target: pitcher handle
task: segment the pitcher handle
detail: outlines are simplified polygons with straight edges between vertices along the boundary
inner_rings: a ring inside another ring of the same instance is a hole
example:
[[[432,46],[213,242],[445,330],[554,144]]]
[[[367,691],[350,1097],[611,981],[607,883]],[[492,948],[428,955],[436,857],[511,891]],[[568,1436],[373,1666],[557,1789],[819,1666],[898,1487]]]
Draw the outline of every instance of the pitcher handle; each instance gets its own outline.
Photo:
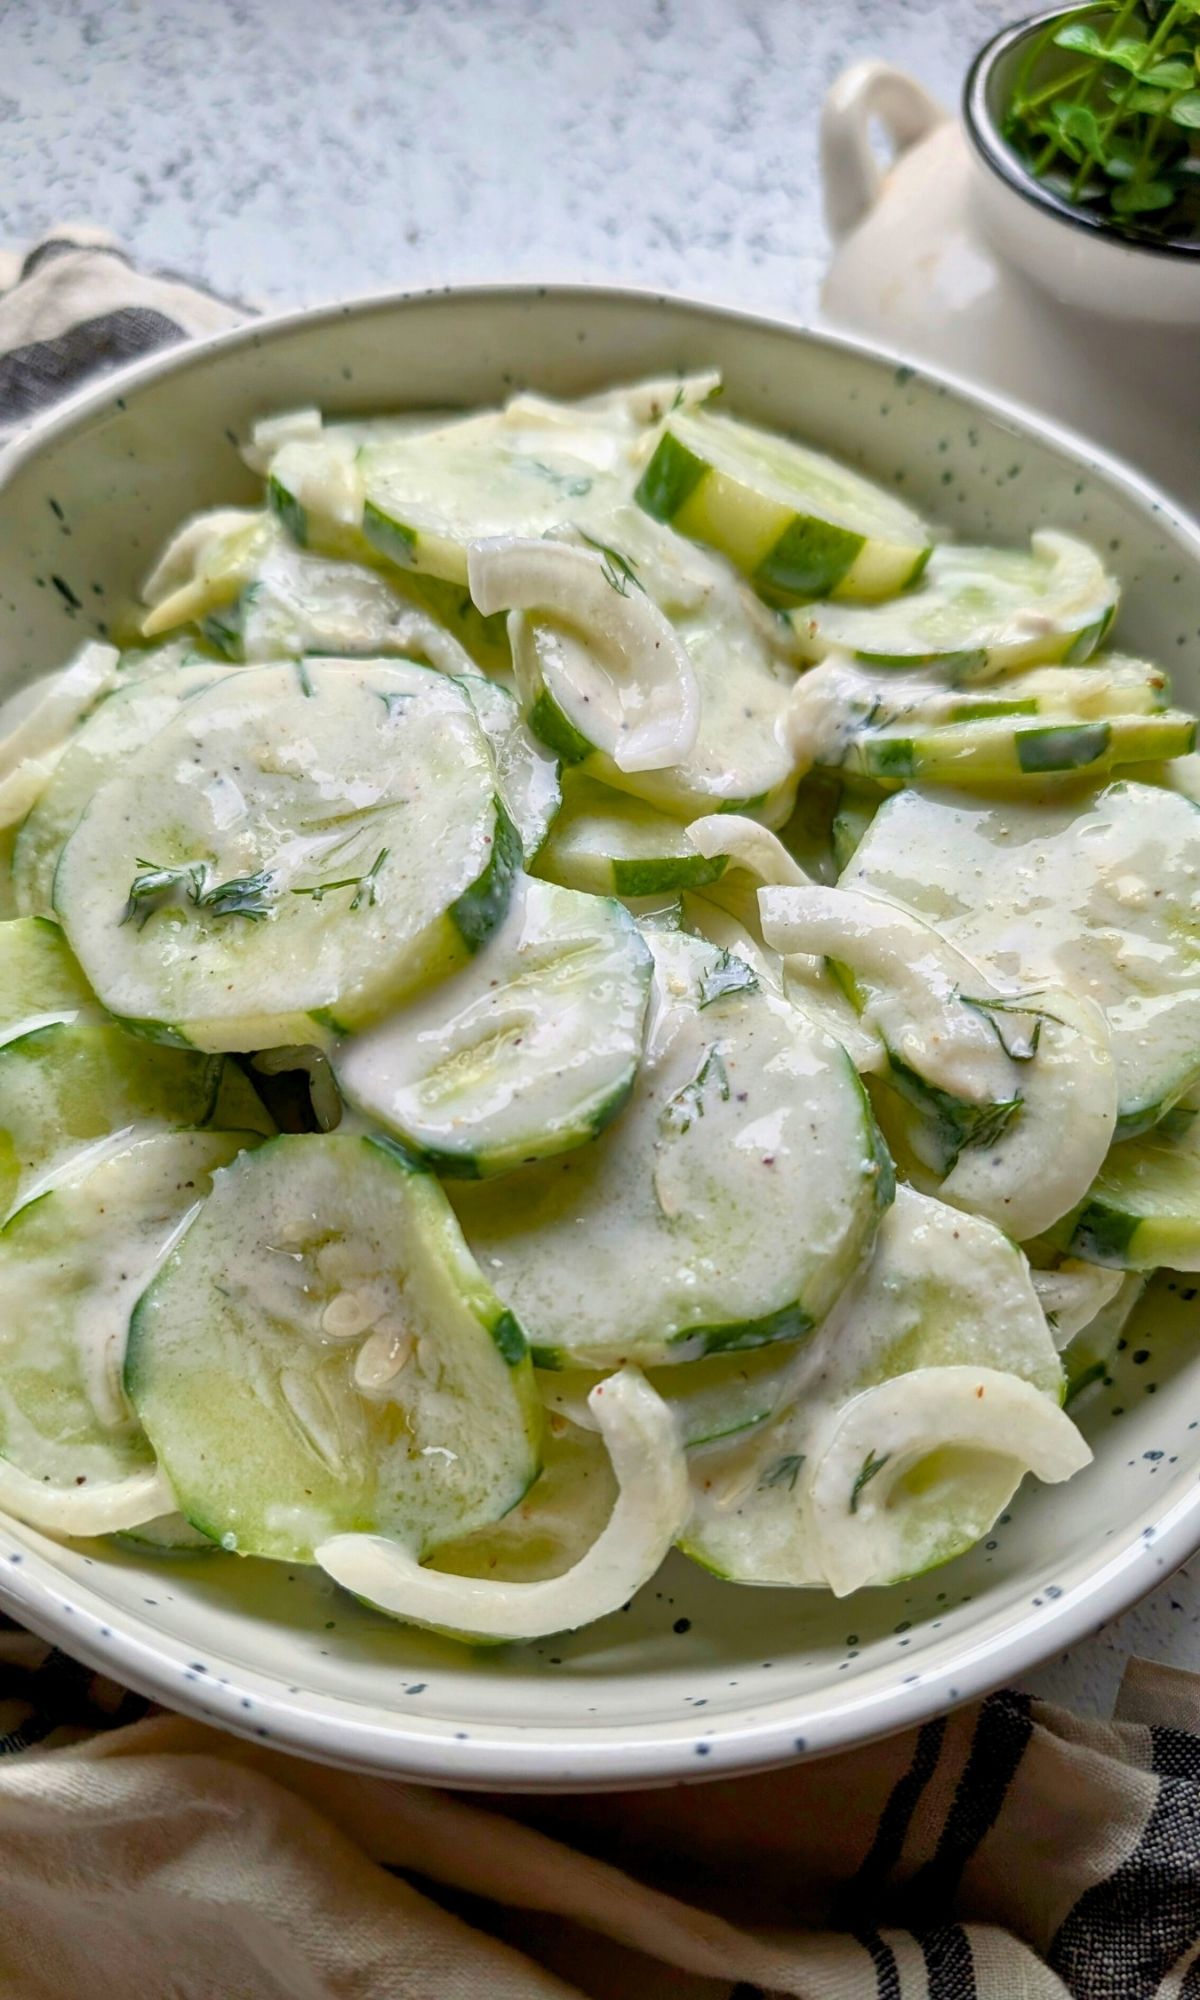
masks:
[[[866,216],[880,195],[885,171],[874,150],[871,122],[878,119],[891,142],[897,159],[926,136],[950,115],[912,76],[881,60],[867,60],[851,66],[836,79],[826,95],[821,115],[820,148],[826,227],[837,244]]]

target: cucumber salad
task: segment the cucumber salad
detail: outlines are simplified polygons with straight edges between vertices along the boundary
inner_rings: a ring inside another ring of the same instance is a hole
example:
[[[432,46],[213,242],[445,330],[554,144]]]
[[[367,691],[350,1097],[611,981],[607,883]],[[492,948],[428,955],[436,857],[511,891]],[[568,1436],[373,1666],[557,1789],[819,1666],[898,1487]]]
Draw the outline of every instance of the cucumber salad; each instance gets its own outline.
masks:
[[[0,1507],[43,1531],[310,1564],[397,1619],[485,1643],[581,1627],[627,1603],[674,1548],[729,1582],[849,1592],[914,1576],[984,1538],[1025,1476],[1062,1482],[1089,1462],[1072,1400],[1104,1370],[1152,1269],[1200,1270],[1200,761],[1163,669],[1114,643],[1119,582],[1084,542],[1045,528],[1021,548],[963,547],[858,471],[727,414],[712,373],[561,403],[523,392],[497,410],[330,422],[309,408],[264,418],[244,446],[259,504],[197,514],[172,536],[116,644],[95,642],[0,708],[0,1177]]]

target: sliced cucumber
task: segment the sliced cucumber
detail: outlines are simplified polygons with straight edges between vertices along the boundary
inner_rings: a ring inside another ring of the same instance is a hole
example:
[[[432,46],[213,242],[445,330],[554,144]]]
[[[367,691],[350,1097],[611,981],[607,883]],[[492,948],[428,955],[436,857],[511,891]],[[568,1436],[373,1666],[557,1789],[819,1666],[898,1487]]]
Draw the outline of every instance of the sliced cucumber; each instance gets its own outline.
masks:
[[[460,683],[470,702],[491,749],[499,795],[519,835],[526,862],[538,854],[562,804],[559,759],[534,737],[526,726],[515,698],[499,683],[474,673],[462,676]]]
[[[216,1547],[211,1538],[196,1529],[180,1514],[171,1512],[117,1533],[115,1538],[118,1543],[157,1557],[167,1555],[215,1554]]]
[[[1085,1389],[1106,1377],[1126,1325],[1142,1297],[1149,1280],[1145,1272],[1132,1272],[1123,1275],[1118,1288],[1111,1299],[1072,1339],[1062,1355],[1067,1377],[1067,1399],[1068,1404]]]
[[[1097,1264],[1147,1272],[1162,1265],[1181,1271],[1200,1271],[1200,1114],[1177,1107],[1154,1129],[1115,1146],[1106,1159],[1076,1219],[1070,1246],[1072,1254]]]
[[[684,1446],[692,1447],[735,1435],[767,1420],[782,1402],[796,1362],[796,1350],[788,1343],[775,1343],[766,1347],[711,1355],[696,1361],[646,1371],[647,1379],[671,1409]],[[568,1420],[572,1426],[591,1431],[598,1427],[588,1400],[597,1383],[606,1378],[604,1372],[572,1369],[538,1371],[538,1387],[547,1410]]]
[[[17,825],[38,799],[58,761],[75,726],[113,684],[121,657],[112,646],[88,643],[67,667],[19,690],[0,707],[0,831]]]
[[[569,1150],[595,1137],[616,1115],[628,1097],[640,1059],[653,961],[632,919],[618,902],[522,878],[504,923],[474,960],[427,996],[402,1007],[374,1030],[341,1044],[332,1059],[345,1098],[442,1174],[468,1178],[498,1173]]]
[[[539,873],[554,882],[595,894],[639,897],[701,887],[718,879],[725,869],[725,857],[706,858],[695,850],[682,824],[648,804],[573,771],[564,786],[563,806],[538,860]]]
[[[500,1582],[537,1582],[561,1575],[579,1562],[602,1534],[612,1514],[619,1491],[605,1443],[585,1401],[588,1423],[586,1429],[551,1413],[547,1422],[541,1471],[522,1499],[501,1521],[439,1545],[428,1558],[427,1569]]]
[[[858,1081],[843,1051],[797,1009],[759,984],[747,967],[732,981],[728,957],[691,936],[649,933],[657,968],[646,1054],[630,1104],[617,1123],[593,1145],[476,1190],[465,1183],[453,1193],[467,1236],[484,1267],[526,1325],[541,1365],[617,1366],[625,1359],[684,1362],[710,1352],[798,1338],[822,1318],[869,1248],[880,1207],[890,1198],[890,1174]]]
[[[1197,722],[1183,711],[1169,710],[1156,714],[1117,714],[1106,720],[1046,722],[991,717],[933,728],[917,736],[907,728],[863,730],[846,743],[841,761],[845,768],[881,785],[938,784],[970,786],[1041,782],[1054,775],[1099,777],[1120,766],[1187,755],[1195,745]]]
[[[945,936],[976,961],[1018,982],[1048,981],[1094,1001],[1106,1015],[1118,1078],[1120,1138],[1149,1129],[1200,1077],[1200,942],[1193,913],[1200,890],[1200,810],[1180,793],[1126,781],[1053,808],[970,803],[905,792],[882,808],[854,858],[846,882],[898,900],[934,919]]]
[[[928,561],[933,536],[914,512],[857,473],[815,451],[706,409],[670,413],[635,495],[646,512],[729,556],[765,596],[785,604],[830,595],[870,599],[886,597],[913,582]]]
[[[890,1081],[917,1112],[906,1135],[919,1160],[938,1177],[943,1198],[989,1217],[1017,1239],[1038,1235],[1082,1199],[1109,1147],[1116,1121],[1117,1087],[1105,1022],[1097,1006],[1059,987],[1002,988],[936,931],[905,908],[869,894],[817,887],[765,889],[759,893],[764,936],[779,951],[820,953],[839,968],[865,1024],[887,1049]]]
[[[213,1173],[255,1140],[250,1136],[220,1132],[171,1132],[145,1137],[70,1176],[14,1214],[0,1233],[0,1504],[40,1527],[79,1534],[100,1533],[152,1520],[172,1504],[168,1489],[154,1490],[155,1457],[122,1394],[121,1379],[129,1312],[186,1218],[205,1199]]]
[[[151,672],[113,690],[80,724],[18,834],[11,865],[19,908],[31,915],[48,915],[53,909],[54,875],[62,848],[96,789],[127,757],[141,749],[174,717],[183,701],[224,679],[230,670],[207,660]]]
[[[313,1018],[347,1030],[365,1025],[422,982],[442,976],[481,944],[504,915],[520,840],[496,795],[492,761],[468,698],[453,680],[405,662],[302,663],[245,669],[184,704],[173,720],[96,791],[62,853],[55,881],[55,906],[84,969],[109,1011],[152,1032],[207,1047],[252,1049],[312,1040]]]
[[[398,1535],[419,1557],[441,1541],[499,1519],[518,1501],[537,1471],[540,1415],[524,1338],[471,1259],[436,1182],[378,1143],[350,1136],[306,1135],[280,1138],[217,1175],[211,1197],[134,1310],[126,1368],[126,1388],[186,1516],[228,1550],[306,1561],[318,1543],[341,1532],[380,1530]]]
[[[847,653],[866,665],[893,668],[935,667],[953,683],[987,680],[1037,663],[1082,662],[1097,650],[1115,615],[1120,588],[1092,550],[1074,538],[1048,530],[1033,533],[1029,552],[940,544],[915,587],[880,607],[856,607],[835,602],[806,605],[791,615],[796,641],[804,658],[817,659],[832,651]]]
[[[1029,774],[1037,764],[1039,742],[1043,761],[1050,755],[1051,733],[1097,727],[1117,718],[1122,721],[1162,713],[1170,696],[1167,675],[1147,662],[1116,655],[1093,667],[1033,667],[1003,685],[964,690],[950,685],[935,673],[903,673],[862,667],[835,655],[802,675],[789,705],[788,735],[795,754],[807,764],[863,771],[874,757],[888,777],[912,777],[925,756],[938,773],[957,756],[970,783],[973,773],[1000,779]],[[915,745],[907,764],[901,748],[906,741]],[[1014,732],[1014,744],[1004,749],[1008,730]],[[1063,753],[1073,739],[1064,736]],[[1081,734],[1075,744],[1092,741]]]
[[[503,1581],[422,1567],[407,1547],[378,1535],[341,1534],[317,1550],[320,1565],[342,1585],[401,1620],[474,1639],[521,1640],[579,1627],[620,1609],[658,1569],[687,1518],[690,1503],[685,1459],[668,1409],[637,1369],[626,1368],[597,1385],[591,1399],[610,1458],[619,1493],[604,1529],[568,1571],[546,1578]]]
[[[683,1541],[685,1552],[724,1577],[753,1584],[829,1585],[837,1591],[917,1574],[956,1555],[987,1532],[1029,1465],[1052,1469],[1038,1446],[1041,1433],[1075,1468],[1088,1454],[1059,1408],[1063,1373],[1023,1256],[995,1227],[901,1186],[880,1227],[873,1259],[798,1357],[788,1407],[749,1438],[695,1452],[691,1459],[694,1511]],[[991,1431],[969,1411],[972,1401],[996,1417]]]
[[[0,1047],[0,1201],[5,1212],[25,1203],[76,1157],[138,1126],[201,1126],[218,1114],[227,1123],[227,1108],[237,1113],[244,1098],[257,1102],[244,1078],[222,1059],[137,1041],[114,1024],[59,1023],[28,1032]],[[234,1096],[222,1095],[227,1076]]]
[[[92,994],[57,924],[39,917],[21,917],[0,923],[0,1044],[53,1022],[71,1020],[92,1004]]]

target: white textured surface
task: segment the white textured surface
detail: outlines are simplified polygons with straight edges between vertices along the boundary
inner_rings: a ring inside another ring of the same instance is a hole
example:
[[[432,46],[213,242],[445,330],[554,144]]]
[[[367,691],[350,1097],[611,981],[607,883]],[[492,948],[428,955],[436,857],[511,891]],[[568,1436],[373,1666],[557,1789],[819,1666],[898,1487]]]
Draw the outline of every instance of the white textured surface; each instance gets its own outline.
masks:
[[[195,276],[220,291],[272,307],[377,289],[517,277],[628,280],[794,317],[811,316],[827,251],[820,219],[816,134],[821,94],[845,63],[874,53],[908,66],[950,103],[972,50],[1018,8],[990,0],[482,0],[93,0],[10,0],[0,13],[0,174],[7,236],[32,238],[60,220],[86,218],[108,225],[140,261]],[[1032,1678],[1036,1690],[1087,1709],[1107,1711],[1129,1652],[1200,1665],[1200,1586],[1183,1571],[1110,1629]]]

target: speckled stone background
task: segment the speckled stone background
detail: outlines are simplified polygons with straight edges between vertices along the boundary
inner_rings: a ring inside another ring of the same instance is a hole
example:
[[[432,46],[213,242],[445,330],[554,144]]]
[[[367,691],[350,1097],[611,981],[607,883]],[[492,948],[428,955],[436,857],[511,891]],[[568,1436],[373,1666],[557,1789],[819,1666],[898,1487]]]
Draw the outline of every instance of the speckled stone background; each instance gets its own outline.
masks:
[[[632,281],[798,318],[812,317],[827,252],[820,211],[816,131],[822,92],[847,62],[875,53],[907,66],[949,103],[974,48],[1019,8],[991,0],[390,0],[0,0],[0,197],[3,238],[16,243],[65,220],[90,219],[111,228],[139,261],[195,277],[218,291],[268,308],[376,289],[520,277]],[[1029,1679],[1035,1690],[1086,1709],[1107,1711],[1129,1652],[1200,1667],[1200,1587],[1183,1571],[1115,1625]]]

